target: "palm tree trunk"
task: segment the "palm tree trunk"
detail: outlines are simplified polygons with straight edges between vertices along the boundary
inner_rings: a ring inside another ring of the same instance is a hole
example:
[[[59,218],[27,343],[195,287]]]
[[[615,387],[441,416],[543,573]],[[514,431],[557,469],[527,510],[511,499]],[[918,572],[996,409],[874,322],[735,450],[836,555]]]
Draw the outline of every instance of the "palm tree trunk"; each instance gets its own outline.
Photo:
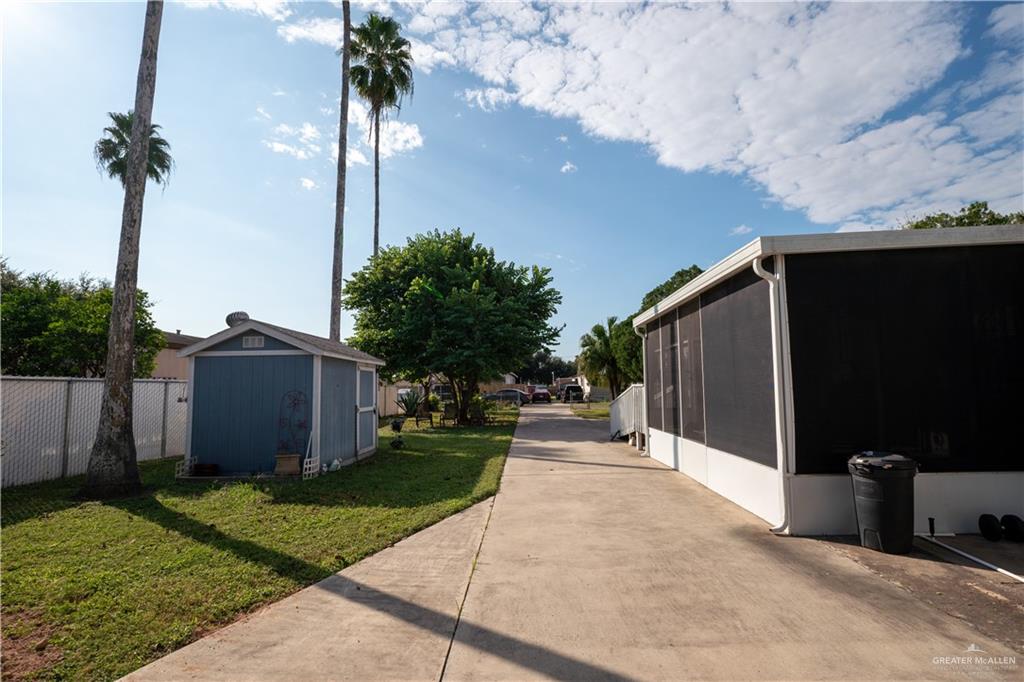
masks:
[[[351,14],[349,0],[344,0],[343,7],[342,87],[340,103],[340,127],[338,156],[333,259],[331,290],[330,339],[340,342],[341,326],[341,303],[343,267],[344,217],[346,188],[349,91]]]
[[[373,254],[375,258],[378,254],[379,248],[380,199],[380,112],[378,109],[374,115],[374,134],[375,138],[374,147],[374,183],[375,193],[374,216],[374,243]]]
[[[150,129],[155,91],[158,46],[163,6],[162,0],[151,0],[147,3],[142,48],[138,72],[134,116],[127,161],[121,231],[110,322],[104,386],[96,439],[90,454],[86,483],[82,495],[95,498],[135,493],[141,488],[133,428],[134,328],[141,224],[146,181]]]

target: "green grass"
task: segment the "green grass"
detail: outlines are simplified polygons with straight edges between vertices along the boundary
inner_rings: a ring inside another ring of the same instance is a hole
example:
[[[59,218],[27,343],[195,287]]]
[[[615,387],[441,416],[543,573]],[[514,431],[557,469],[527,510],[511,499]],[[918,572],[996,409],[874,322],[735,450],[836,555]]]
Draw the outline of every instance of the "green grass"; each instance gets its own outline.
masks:
[[[582,404],[578,403],[571,406],[572,412],[577,416],[587,419],[610,419],[610,403],[606,402],[594,402],[589,404]]]
[[[174,460],[142,464],[145,495],[106,503],[75,501],[81,478],[15,488],[3,493],[3,678],[106,679],[116,678],[254,609],[319,580],[495,493],[515,425],[515,413],[507,412],[494,427],[417,429],[411,420],[405,425],[405,450],[390,449],[391,430],[381,429],[379,452],[368,460],[310,481],[255,481],[224,483],[186,483],[174,481]]]

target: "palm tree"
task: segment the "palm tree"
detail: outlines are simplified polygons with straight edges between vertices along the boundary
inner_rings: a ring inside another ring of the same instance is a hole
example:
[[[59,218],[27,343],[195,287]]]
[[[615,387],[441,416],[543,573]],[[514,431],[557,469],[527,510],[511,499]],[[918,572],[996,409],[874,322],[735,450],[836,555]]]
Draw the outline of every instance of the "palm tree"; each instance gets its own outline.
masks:
[[[120,239],[114,286],[103,393],[96,438],[89,458],[86,482],[82,491],[83,496],[95,498],[136,493],[141,487],[133,429],[133,391],[134,327],[141,223],[148,166],[152,110],[155,92],[157,57],[163,6],[162,0],[149,0],[146,9],[142,47],[138,71],[134,108],[123,174],[124,196]]]
[[[380,161],[379,154],[381,119],[386,119],[391,109],[400,110],[403,97],[413,92],[411,43],[400,35],[400,24],[392,18],[371,13],[363,24],[353,30],[354,38],[351,43],[351,54],[356,63],[351,69],[351,79],[357,93],[368,103],[371,131],[374,141],[374,173],[375,195],[374,232],[374,256],[378,255],[379,247],[380,194],[379,189]]]
[[[612,316],[607,319],[606,326],[594,325],[589,333],[583,335],[580,340],[581,351],[578,358],[579,370],[591,380],[603,375],[608,381],[613,400],[620,392],[622,376],[612,345],[612,333],[617,321],[616,317]]]
[[[94,157],[99,169],[107,173],[109,177],[119,179],[123,186],[126,184],[128,158],[134,121],[134,112],[130,109],[127,113],[107,112],[113,124],[104,129],[104,136],[97,141],[94,147]],[[170,145],[158,132],[162,127],[151,123],[149,135],[148,162],[146,171],[148,178],[159,184],[166,186],[174,164],[170,151]]]
[[[335,341],[340,341],[341,325],[341,303],[343,264],[344,219],[347,165],[347,145],[351,38],[351,16],[349,0],[343,0],[343,38],[342,47],[338,51],[342,58],[342,81],[340,103],[340,114],[334,237],[334,245],[331,289],[330,338]]]

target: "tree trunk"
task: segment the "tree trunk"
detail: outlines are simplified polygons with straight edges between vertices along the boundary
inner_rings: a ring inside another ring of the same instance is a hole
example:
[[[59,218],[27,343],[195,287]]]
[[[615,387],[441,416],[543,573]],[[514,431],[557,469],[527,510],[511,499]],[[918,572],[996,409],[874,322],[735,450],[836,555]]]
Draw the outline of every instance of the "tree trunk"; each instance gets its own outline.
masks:
[[[374,216],[374,229],[373,252],[375,258],[378,254],[379,248],[380,210],[380,112],[379,110],[374,113],[374,133],[375,137],[374,148],[374,185],[375,193]]]
[[[138,72],[133,124],[128,152],[121,230],[109,331],[105,378],[96,439],[89,457],[86,483],[82,491],[83,496],[97,498],[136,493],[141,487],[133,429],[134,329],[140,236],[149,149],[149,134],[155,90],[158,45],[163,6],[162,0],[151,0],[147,3],[142,48]]]
[[[349,0],[344,0],[343,5],[342,86],[340,105],[340,121],[334,235],[334,245],[331,290],[330,339],[340,342],[341,328],[341,304],[343,269],[344,217],[345,205],[347,162],[347,143],[348,123],[351,19]]]
[[[451,378],[449,381],[451,389],[452,397],[456,410],[456,422],[460,424],[465,423],[464,411],[469,410],[464,410],[461,387],[459,382]]]

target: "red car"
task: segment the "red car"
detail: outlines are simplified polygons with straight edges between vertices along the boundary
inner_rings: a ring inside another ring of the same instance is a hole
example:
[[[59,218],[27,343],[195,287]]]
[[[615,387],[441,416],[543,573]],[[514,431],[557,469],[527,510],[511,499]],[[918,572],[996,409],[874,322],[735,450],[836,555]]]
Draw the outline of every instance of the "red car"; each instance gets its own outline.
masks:
[[[532,403],[543,402],[551,403],[552,400],[551,395],[547,388],[538,386],[534,388],[531,394],[531,399]]]

